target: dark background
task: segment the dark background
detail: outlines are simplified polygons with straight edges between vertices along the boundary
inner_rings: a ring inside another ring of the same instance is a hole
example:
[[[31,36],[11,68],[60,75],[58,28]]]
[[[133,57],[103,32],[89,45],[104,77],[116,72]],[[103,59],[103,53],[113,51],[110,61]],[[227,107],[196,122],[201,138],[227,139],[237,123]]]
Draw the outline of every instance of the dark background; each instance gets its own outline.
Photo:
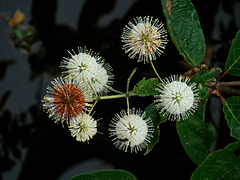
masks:
[[[168,122],[160,125],[160,140],[151,152],[147,155],[125,153],[115,148],[108,136],[108,125],[112,117],[126,107],[126,99],[118,99],[99,102],[95,108],[94,118],[99,120],[98,133],[89,143],[80,143],[70,136],[67,127],[62,128],[60,124],[55,124],[42,110],[42,99],[46,92],[46,88],[54,78],[61,75],[60,63],[63,57],[69,57],[67,51],[72,49],[76,52],[78,46],[87,48],[99,53],[112,67],[115,77],[113,88],[121,91],[125,91],[127,79],[134,67],[139,68],[131,81],[130,88],[144,77],[156,77],[149,64],[138,63],[134,60],[129,58],[122,49],[122,43],[120,39],[123,27],[136,16],[152,16],[165,23],[165,18],[161,9],[161,0],[124,0],[120,1],[108,0],[89,0],[78,3],[72,0],[68,1],[43,0],[13,1],[1,0],[0,5],[0,32],[0,109],[0,164],[0,179],[57,179],[68,169],[77,164],[93,159],[103,162],[101,168],[96,164],[85,168],[85,172],[104,168],[123,169],[129,171],[139,179],[190,179],[192,173],[197,166],[190,160],[181,145],[175,127],[175,122]],[[207,54],[203,61],[210,67],[219,67],[223,69],[231,43],[240,25],[240,1],[223,0],[219,1],[204,1],[192,0],[198,14],[206,40],[207,48]],[[7,24],[7,19],[19,8],[26,15],[24,22],[36,28],[36,34],[31,42],[30,50],[15,44],[16,40],[11,38],[12,30]],[[170,39],[163,54],[154,62],[159,74],[163,77],[173,74],[184,73],[189,70],[181,57]],[[212,150],[225,147],[228,143],[233,141],[229,136],[229,132],[221,110],[221,103],[217,97],[210,97],[205,119],[214,123],[219,134]],[[144,109],[153,101],[153,97],[142,98],[131,97],[129,106]],[[227,76],[222,80],[229,81],[237,77]],[[119,7],[115,14],[114,8],[118,1]],[[120,11],[126,6],[130,8],[124,12]],[[78,174],[84,171],[79,168]],[[224,94],[226,98],[232,94]],[[76,22],[76,26],[70,26]],[[64,10],[59,13],[59,9]],[[70,15],[75,12],[75,16]]]

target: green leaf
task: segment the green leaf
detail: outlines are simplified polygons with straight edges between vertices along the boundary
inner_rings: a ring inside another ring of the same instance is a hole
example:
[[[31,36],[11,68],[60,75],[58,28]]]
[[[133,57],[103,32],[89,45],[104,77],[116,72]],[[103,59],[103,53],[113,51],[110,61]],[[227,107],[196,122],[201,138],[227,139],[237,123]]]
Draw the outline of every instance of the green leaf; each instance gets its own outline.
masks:
[[[228,56],[227,60],[225,64],[225,71],[232,75],[239,76],[240,76],[240,30],[239,30],[236,35],[235,39],[234,39]]]
[[[182,145],[184,149],[193,162],[198,165],[204,161],[207,156],[210,152],[210,148],[213,142],[216,138],[217,136],[214,128],[210,125],[204,122],[204,118],[205,111],[206,101],[202,103],[204,104],[199,105],[197,111],[191,116],[188,119],[184,120],[178,121],[176,125],[178,134]]]
[[[200,24],[198,16],[194,7],[190,0],[161,0],[164,14],[166,18],[167,26],[170,35],[172,40],[179,52],[184,58],[191,66],[195,66],[199,65],[202,61],[204,57],[206,49],[205,40]]]
[[[223,111],[225,115],[225,117],[227,121],[227,123],[231,131],[230,130],[230,135],[233,137],[238,139],[239,141],[240,139],[240,97],[231,97],[226,99],[223,102]]]
[[[218,71],[221,73],[222,71],[221,69],[217,67],[218,68],[212,68],[208,70],[204,69],[201,69],[195,76],[191,78],[191,82],[200,83],[206,84],[205,83],[212,75]]]
[[[103,179],[110,180],[137,180],[137,178],[135,176],[128,172],[124,170],[104,170],[100,171],[97,171],[97,172],[81,174],[73,177],[69,180],[105,180]]]
[[[208,70],[204,69],[200,70],[196,75],[192,77],[190,81],[193,83],[193,82],[197,84],[198,86],[199,91],[198,96],[199,94],[199,100],[203,101],[204,102],[206,101],[209,96],[209,94],[207,94],[208,87],[207,87],[205,83],[212,75],[218,71],[221,73],[223,71],[219,68],[213,68]]]
[[[193,180],[197,180],[201,179],[202,180],[214,180],[218,179],[225,180],[239,180],[240,178],[240,156],[239,158],[240,143],[236,142],[227,146],[226,148],[219,150],[214,153],[210,154],[202,164],[196,169],[192,175],[191,179]]]
[[[136,86],[135,84],[133,91],[136,95],[141,96],[149,96],[154,95],[158,93],[159,92],[155,90],[157,86],[159,83],[158,79],[156,78],[151,78],[146,80],[145,76]]]
[[[159,137],[160,133],[159,126],[161,119],[161,118],[157,109],[156,108],[154,103],[151,104],[146,108],[144,112],[145,114],[145,119],[150,117],[153,123],[154,129],[154,133],[153,131],[152,136],[150,140],[150,143],[148,144],[146,152],[143,154],[146,155],[151,151],[155,144],[159,141]]]

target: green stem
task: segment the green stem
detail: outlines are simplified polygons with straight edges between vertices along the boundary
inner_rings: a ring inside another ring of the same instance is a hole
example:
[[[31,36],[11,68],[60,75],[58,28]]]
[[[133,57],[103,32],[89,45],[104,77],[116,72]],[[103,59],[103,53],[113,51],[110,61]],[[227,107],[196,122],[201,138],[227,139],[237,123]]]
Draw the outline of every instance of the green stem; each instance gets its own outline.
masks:
[[[134,68],[128,79],[127,84],[126,92],[127,94],[129,90],[129,86],[131,79],[135,73],[137,69],[138,68]]]
[[[130,108],[129,101],[129,97],[126,97],[127,107],[127,113],[129,116],[130,112]]]
[[[138,68],[134,68],[128,79],[127,84],[126,93],[123,93],[119,91],[113,89],[113,88],[106,86],[104,87],[114,92],[118,93],[117,95],[101,96],[100,96],[96,93],[95,92],[90,82],[90,85],[92,88],[94,92],[95,96],[92,97],[92,100],[96,100],[95,101],[93,105],[89,111],[89,115],[90,114],[97,102],[101,100],[115,99],[120,98],[126,98],[127,103],[127,107],[128,115],[130,110],[129,105],[129,97],[134,96],[136,96],[136,94],[131,91],[129,93],[129,86],[131,79],[135,73],[137,69]]]
[[[113,89],[113,88],[106,86],[105,87],[110,90],[114,92],[119,93],[118,95],[102,96],[100,96],[95,93],[95,94],[96,95],[91,98],[96,101],[95,102],[93,105],[93,108],[97,102],[101,100],[112,99],[122,98],[126,98],[127,100],[127,104],[128,110],[129,112],[129,97],[134,96],[136,96],[136,94],[132,92],[129,92],[129,87],[130,81],[132,77],[136,71],[138,69],[134,68],[134,69],[130,75],[128,79],[127,84],[126,93],[123,93],[119,91]],[[93,109],[92,107],[90,111]]]
[[[136,96],[136,94],[132,92],[127,93],[129,94],[125,93],[124,93],[116,95],[102,96],[96,96],[91,99],[95,100],[99,100],[97,101],[102,100],[115,99],[120,98],[124,98],[134,96]]]
[[[90,81],[88,81],[89,84],[95,95],[98,96],[92,85]]]
[[[116,90],[111,87],[104,85],[105,88],[111,91],[119,94],[123,93],[123,92]]]
[[[150,63],[155,73],[160,81],[160,82],[164,82],[163,81],[159,75],[156,69],[155,68],[154,63],[153,65],[152,59],[150,59]]]
[[[88,115],[90,115],[92,111],[96,104],[97,104],[98,100],[96,100],[89,111],[88,110]]]
[[[127,109],[128,114],[128,116],[130,112],[129,97],[130,97],[129,94],[129,87],[131,79],[135,73],[137,69],[138,68],[134,68],[128,79],[127,83],[126,94]]]

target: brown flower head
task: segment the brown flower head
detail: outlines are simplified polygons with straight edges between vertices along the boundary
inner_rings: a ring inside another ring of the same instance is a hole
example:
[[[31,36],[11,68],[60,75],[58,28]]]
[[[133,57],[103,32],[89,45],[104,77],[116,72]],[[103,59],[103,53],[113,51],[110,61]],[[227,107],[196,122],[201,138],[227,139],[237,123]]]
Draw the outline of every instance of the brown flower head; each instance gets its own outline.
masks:
[[[52,83],[53,87],[48,87],[47,95],[44,98],[43,102],[44,102],[43,106],[49,114],[49,117],[51,117],[56,121],[54,122],[59,122],[59,120],[62,124],[65,120],[68,123],[69,120],[76,117],[82,113],[82,111],[87,110],[87,106],[88,107],[92,105],[88,103],[92,101],[91,98],[91,94],[88,88],[89,87],[85,85],[85,83],[77,81],[69,77],[65,78],[64,79],[60,77],[61,78],[56,78]]]

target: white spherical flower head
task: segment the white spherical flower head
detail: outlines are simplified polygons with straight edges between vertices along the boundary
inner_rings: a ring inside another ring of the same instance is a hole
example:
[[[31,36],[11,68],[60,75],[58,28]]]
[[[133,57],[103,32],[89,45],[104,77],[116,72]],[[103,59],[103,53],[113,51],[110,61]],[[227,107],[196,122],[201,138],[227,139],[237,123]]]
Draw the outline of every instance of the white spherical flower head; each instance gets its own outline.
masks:
[[[77,118],[72,118],[70,122],[69,129],[71,133],[71,136],[76,137],[76,140],[82,142],[89,141],[97,132],[97,123],[95,119],[91,116],[85,113],[82,113],[82,114],[76,117]]]
[[[134,23],[130,22],[129,21],[128,25],[124,28],[122,36],[122,40],[125,44],[123,47],[127,54],[129,51],[129,55],[132,59],[133,58],[138,54],[138,60],[139,62],[144,61],[144,63],[149,61],[150,60],[155,60],[156,58],[156,53],[159,57],[163,52],[162,49],[165,49],[165,47],[168,41],[167,38],[167,32],[164,28],[162,23],[159,23],[158,19],[153,20],[153,17],[148,16],[143,18],[141,17],[134,18]]]
[[[195,83],[190,83],[190,78],[186,77],[183,78],[180,74],[180,76],[171,76],[168,80],[168,78],[164,79],[163,81],[157,89],[158,90],[160,94],[155,96],[156,100],[155,101],[157,108],[160,109],[169,120],[184,119],[188,118],[190,114],[191,114],[196,110],[197,106],[198,91],[196,87]]]
[[[101,57],[97,56],[99,55],[90,50],[89,52],[85,47],[84,49],[78,48],[79,52],[77,55],[73,50],[73,55],[70,51],[69,53],[71,56],[71,58],[64,58],[61,64],[62,69],[66,69],[66,71],[62,72],[77,79],[80,79],[84,81],[89,81],[94,77],[96,76],[96,73],[98,65],[97,61],[101,61]]]
[[[141,115],[141,111],[137,110],[135,112],[135,108],[131,109],[128,115],[124,110],[120,112],[120,115],[117,114],[110,125],[110,129],[111,133],[110,136],[113,136],[114,145],[121,150],[123,150],[127,152],[129,146],[130,148],[130,152],[135,152],[139,151],[146,146],[152,136],[151,134],[153,131],[153,127],[152,122],[149,118],[145,120],[144,119],[144,115],[145,114]]]
[[[111,73],[112,69],[109,64],[105,63],[103,59],[98,55],[100,54],[95,53],[91,50],[87,50],[84,46],[84,49],[80,48],[78,48],[79,53],[77,55],[73,50],[73,53],[69,52],[71,56],[70,58],[64,58],[62,62],[60,67],[64,69],[66,71],[62,72],[68,76],[90,83],[95,92],[101,94],[106,94],[107,90],[106,86],[107,87],[110,86],[113,82],[113,74]]]
[[[111,68],[108,64],[104,63],[106,64],[98,64],[97,70],[96,72],[96,76],[92,78],[90,82],[91,82],[92,85],[94,90],[101,95],[106,95],[107,91],[108,91],[107,88],[108,87],[113,83],[113,75],[111,73]]]

